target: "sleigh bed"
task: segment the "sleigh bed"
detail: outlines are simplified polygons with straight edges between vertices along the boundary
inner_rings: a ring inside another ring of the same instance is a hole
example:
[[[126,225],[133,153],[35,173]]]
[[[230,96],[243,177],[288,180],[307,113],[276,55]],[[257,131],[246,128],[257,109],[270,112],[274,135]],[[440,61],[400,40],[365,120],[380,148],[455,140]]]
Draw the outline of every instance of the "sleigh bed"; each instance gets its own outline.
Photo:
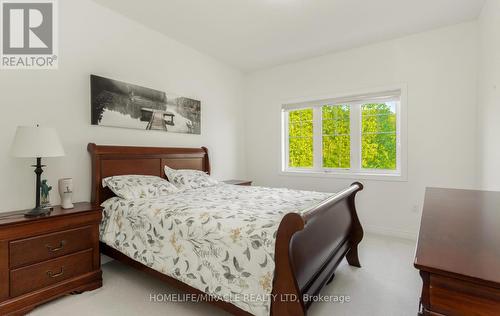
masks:
[[[298,213],[292,212],[284,214],[275,232],[274,255],[274,276],[272,283],[272,299],[269,313],[274,316],[305,315],[312,300],[304,300],[304,297],[316,296],[324,286],[333,280],[335,271],[344,256],[350,265],[360,267],[358,256],[358,246],[363,236],[363,231],[355,209],[355,195],[364,188],[361,183],[354,183],[347,188]],[[110,189],[101,187],[102,178],[120,175],[152,175],[166,178],[163,171],[164,165],[176,169],[191,169],[200,170],[210,174],[209,156],[206,148],[168,148],[146,147],[102,146],[90,143],[88,149],[92,159],[92,203],[98,205],[115,196]],[[163,273],[121,252],[113,247],[101,242],[101,252],[132,267],[145,272],[172,285],[189,294],[203,295],[204,291],[189,285],[168,273]],[[252,315],[246,311],[230,302],[218,299],[209,302],[235,315]]]

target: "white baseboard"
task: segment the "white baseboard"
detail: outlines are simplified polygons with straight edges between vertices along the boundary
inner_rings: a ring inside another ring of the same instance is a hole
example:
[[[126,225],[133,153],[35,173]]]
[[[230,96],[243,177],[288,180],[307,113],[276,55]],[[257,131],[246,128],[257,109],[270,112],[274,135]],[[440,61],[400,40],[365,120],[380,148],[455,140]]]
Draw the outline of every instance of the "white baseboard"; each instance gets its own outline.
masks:
[[[371,225],[363,225],[364,232],[371,233],[386,236],[395,237],[409,240],[416,241],[417,239],[417,235],[418,234],[407,231],[399,230],[377,226]]]

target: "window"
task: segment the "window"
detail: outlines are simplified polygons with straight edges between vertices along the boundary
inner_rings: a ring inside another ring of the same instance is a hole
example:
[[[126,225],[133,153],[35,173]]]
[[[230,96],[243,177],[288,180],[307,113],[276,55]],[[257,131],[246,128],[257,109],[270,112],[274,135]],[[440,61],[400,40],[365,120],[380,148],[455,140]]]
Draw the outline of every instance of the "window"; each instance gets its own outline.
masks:
[[[322,116],[322,145],[323,167],[328,168],[339,168],[350,169],[350,109],[349,105],[335,105],[333,106],[324,106],[321,108]]]
[[[313,109],[304,109],[289,112],[289,122],[288,126],[290,159],[289,164],[290,167],[302,167],[309,168],[313,167]]]
[[[367,103],[361,105],[361,157],[361,168],[370,169],[397,170],[397,143],[398,139],[396,125],[397,120],[396,115],[397,102],[386,102],[382,103]]]
[[[383,176],[401,177],[403,169],[401,138],[401,90],[395,90],[381,93],[377,93],[351,97],[338,98],[287,104],[282,106],[283,120],[283,171],[307,174],[334,174],[372,177]]]

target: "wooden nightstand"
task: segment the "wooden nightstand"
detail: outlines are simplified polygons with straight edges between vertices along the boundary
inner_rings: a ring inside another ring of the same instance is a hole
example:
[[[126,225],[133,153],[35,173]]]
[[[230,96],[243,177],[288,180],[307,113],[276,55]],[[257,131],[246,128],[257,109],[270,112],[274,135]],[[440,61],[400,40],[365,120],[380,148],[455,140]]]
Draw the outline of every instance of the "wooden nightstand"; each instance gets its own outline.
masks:
[[[97,289],[102,286],[102,275],[100,267],[99,238],[99,224],[101,220],[101,208],[93,206],[89,203],[76,203],[74,208],[65,210],[56,205],[50,215],[30,219],[23,216],[23,211],[4,213],[0,213],[0,315],[14,315],[25,314],[38,305],[66,294],[75,293]]]
[[[250,180],[239,180],[231,179],[233,180],[228,180],[222,181],[227,184],[237,185],[246,186],[250,186],[252,185],[252,181]]]

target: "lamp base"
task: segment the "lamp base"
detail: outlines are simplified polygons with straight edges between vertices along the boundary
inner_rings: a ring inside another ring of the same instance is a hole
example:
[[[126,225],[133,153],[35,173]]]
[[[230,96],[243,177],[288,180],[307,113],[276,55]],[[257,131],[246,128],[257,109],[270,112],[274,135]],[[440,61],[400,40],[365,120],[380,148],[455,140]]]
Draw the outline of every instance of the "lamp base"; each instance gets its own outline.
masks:
[[[24,216],[27,217],[37,217],[49,215],[52,210],[52,208],[35,208],[33,209],[28,211],[24,213]]]

